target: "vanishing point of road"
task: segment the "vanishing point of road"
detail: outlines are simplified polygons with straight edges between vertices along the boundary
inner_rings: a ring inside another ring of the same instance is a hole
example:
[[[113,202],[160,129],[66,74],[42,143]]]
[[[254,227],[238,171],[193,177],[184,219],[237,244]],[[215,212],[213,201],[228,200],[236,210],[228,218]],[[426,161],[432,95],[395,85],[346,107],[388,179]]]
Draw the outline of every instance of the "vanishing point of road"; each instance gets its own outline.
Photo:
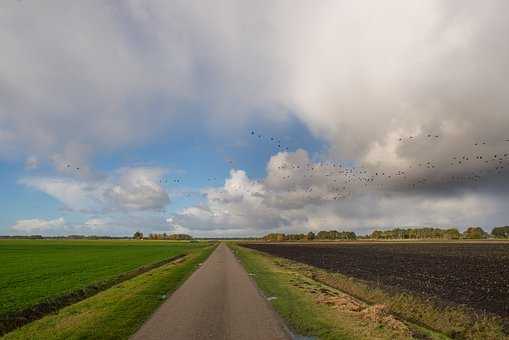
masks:
[[[280,319],[267,301],[259,292],[256,286],[228,247],[222,243],[218,247],[201,267],[191,275],[187,281],[169,297],[132,338],[136,340],[156,340],[165,339],[186,340],[190,339],[249,340],[292,339]]]

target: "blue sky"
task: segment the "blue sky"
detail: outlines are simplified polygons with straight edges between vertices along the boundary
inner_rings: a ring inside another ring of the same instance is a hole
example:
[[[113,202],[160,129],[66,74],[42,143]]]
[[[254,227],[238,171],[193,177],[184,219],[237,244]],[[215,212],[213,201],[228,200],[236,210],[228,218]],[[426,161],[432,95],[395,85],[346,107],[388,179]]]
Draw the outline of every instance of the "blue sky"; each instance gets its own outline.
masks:
[[[0,186],[0,234],[80,234],[129,235],[138,230],[145,232],[184,232],[199,236],[245,236],[276,232],[300,232],[335,228],[365,233],[377,228],[424,225],[438,227],[479,225],[487,229],[509,223],[509,133],[508,97],[509,41],[494,38],[509,30],[507,1],[476,2],[398,0],[383,4],[370,1],[279,1],[269,5],[251,1],[222,0],[208,3],[181,1],[72,2],[56,0],[49,5],[29,0],[7,0],[0,5]]]

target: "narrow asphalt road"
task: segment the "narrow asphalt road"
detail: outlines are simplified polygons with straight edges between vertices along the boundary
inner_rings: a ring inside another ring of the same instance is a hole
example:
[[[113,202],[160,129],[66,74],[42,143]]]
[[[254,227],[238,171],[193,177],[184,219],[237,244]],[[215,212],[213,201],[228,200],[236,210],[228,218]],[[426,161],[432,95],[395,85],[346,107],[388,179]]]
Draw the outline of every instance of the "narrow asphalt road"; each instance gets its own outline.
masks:
[[[278,317],[264,298],[259,293],[254,283],[226,245],[220,244],[207,260],[155,313],[139,330],[132,338],[138,340],[183,339],[216,339],[255,340],[287,339],[291,338],[283,326]]]

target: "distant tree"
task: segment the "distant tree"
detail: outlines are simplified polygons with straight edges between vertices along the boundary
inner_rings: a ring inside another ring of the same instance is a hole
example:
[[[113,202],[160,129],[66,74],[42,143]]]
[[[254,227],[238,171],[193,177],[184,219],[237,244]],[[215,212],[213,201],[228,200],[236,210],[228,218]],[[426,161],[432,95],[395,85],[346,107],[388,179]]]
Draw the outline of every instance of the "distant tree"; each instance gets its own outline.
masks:
[[[459,239],[461,236],[460,232],[455,228],[451,228],[446,230],[445,230],[444,234],[444,238],[447,239]]]
[[[316,234],[316,238],[319,239],[323,240],[328,239],[330,239],[330,233],[327,231],[320,231]]]
[[[492,231],[491,233],[494,237],[499,238],[509,238],[509,226],[506,226],[502,227],[495,227]]]
[[[275,240],[274,234],[272,233],[270,234],[266,234],[268,235],[263,236],[263,240],[267,241],[271,241]]]
[[[285,241],[287,239],[286,235],[282,233],[278,233],[277,235],[276,233],[276,241]]]
[[[347,232],[343,232],[343,238],[346,239],[353,240],[357,239],[357,235],[354,232],[350,231],[345,231]]]
[[[138,231],[136,231],[133,236],[133,239],[143,239],[143,233]]]
[[[169,234],[171,235],[167,236],[167,239],[172,240],[192,240],[192,236],[185,234]]]
[[[467,239],[482,239],[487,238],[488,235],[482,228],[478,227],[470,227],[466,229],[463,234],[463,237]]]
[[[290,241],[311,240],[318,239],[323,240],[327,239],[334,240],[352,240],[357,238],[356,233],[349,231],[340,231],[333,230],[329,231],[320,231],[316,234],[310,231],[306,234],[301,233],[297,234],[271,233],[263,236],[263,240],[268,241]]]
[[[169,235],[165,233],[161,234],[152,233],[150,234],[149,235],[149,239],[156,240],[193,240],[192,236],[185,234],[171,234]],[[143,233],[142,236],[143,238]]]
[[[434,228],[424,227],[422,228],[398,228],[386,230],[376,230],[371,233],[370,238],[373,239],[458,239],[461,235],[456,228],[443,229],[439,228]]]
[[[302,234],[289,234],[284,238],[293,241],[297,241],[302,240],[306,238],[306,235]]]

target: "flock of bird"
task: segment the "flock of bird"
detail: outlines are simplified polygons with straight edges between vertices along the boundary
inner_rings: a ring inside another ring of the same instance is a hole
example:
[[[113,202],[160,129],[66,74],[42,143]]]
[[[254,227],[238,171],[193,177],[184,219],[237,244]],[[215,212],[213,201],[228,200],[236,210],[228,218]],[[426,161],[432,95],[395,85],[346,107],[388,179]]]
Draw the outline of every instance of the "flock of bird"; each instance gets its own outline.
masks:
[[[351,198],[353,194],[365,188],[388,189],[414,188],[432,185],[479,183],[486,175],[500,175],[509,169],[509,152],[490,152],[487,147],[482,147],[491,145],[485,140],[480,140],[472,143],[473,149],[469,153],[450,156],[448,160],[432,160],[414,161],[403,168],[397,169],[386,167],[379,168],[356,166],[348,166],[340,162],[331,161],[314,163],[287,162],[278,165],[277,169],[280,173],[280,180],[288,182],[286,187],[288,191],[301,191],[308,194],[310,198],[323,194],[334,200]],[[440,140],[441,136],[438,134],[429,133],[415,136],[399,137],[397,141],[401,143],[423,140]],[[259,139],[264,137],[252,130],[251,135]],[[269,137],[280,145],[280,139]],[[503,142],[509,142],[508,138]]]
[[[70,169],[71,167],[72,169],[72,166],[71,164],[66,164],[66,168]],[[80,171],[80,167],[75,167],[77,168],[73,168],[74,169],[78,172]]]
[[[460,184],[478,183],[487,175],[500,175],[509,169],[509,152],[492,152],[488,151],[490,144],[487,140],[479,140],[472,142],[473,149],[468,153],[450,156],[447,160],[416,160],[403,167],[398,169],[383,167],[377,169],[373,167],[351,166],[339,161],[305,162],[285,162],[277,165],[276,170],[271,176],[280,176],[277,178],[285,184],[281,186],[287,192],[300,192],[308,198],[338,200],[351,198],[355,193],[363,190],[378,189],[398,190],[406,187],[413,189],[429,185]],[[282,139],[272,136],[267,136],[254,130],[250,130],[251,137],[260,142],[267,142],[279,152],[289,152],[289,147],[283,144]],[[441,135],[432,133],[402,137],[397,138],[398,143],[415,142],[419,140],[440,140]],[[158,182],[164,185],[175,185],[184,183],[182,177],[163,177]],[[229,186],[228,190],[243,192],[252,194],[257,191],[241,185]],[[80,168],[67,163],[65,167],[79,172]],[[217,180],[217,176],[207,176],[207,182],[213,182]],[[225,161],[231,166],[235,162],[230,158],[225,156]],[[252,181],[256,185],[262,182]],[[217,192],[228,192],[224,189]],[[509,142],[508,138],[503,142]]]
[[[264,135],[260,133],[256,133],[256,131],[252,130],[251,130],[250,134],[255,137],[259,140],[264,141],[264,140],[270,142],[273,146],[274,147],[281,151],[289,151],[289,147],[283,144],[282,140],[279,138],[271,136],[264,136]]]
[[[179,184],[183,182],[182,178],[173,178],[173,179],[168,177],[164,177],[159,180],[160,185],[161,184],[166,184],[170,183]]]

